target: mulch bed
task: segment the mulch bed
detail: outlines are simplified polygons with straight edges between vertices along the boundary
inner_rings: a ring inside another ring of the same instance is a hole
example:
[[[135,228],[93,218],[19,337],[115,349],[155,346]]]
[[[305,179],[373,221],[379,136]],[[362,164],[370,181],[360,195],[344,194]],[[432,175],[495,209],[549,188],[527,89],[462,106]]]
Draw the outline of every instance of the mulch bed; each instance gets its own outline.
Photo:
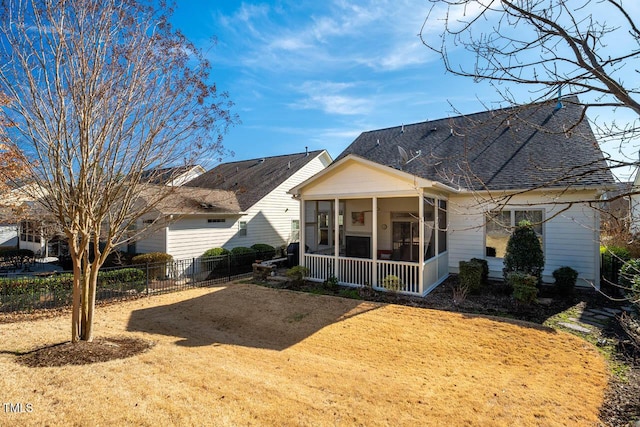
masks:
[[[67,342],[36,349],[30,352],[20,355],[17,359],[18,363],[31,367],[58,367],[68,365],[82,365],[131,357],[144,352],[153,347],[153,343],[145,340],[128,337],[112,337],[110,338],[96,338],[92,342],[82,341],[75,343]]]

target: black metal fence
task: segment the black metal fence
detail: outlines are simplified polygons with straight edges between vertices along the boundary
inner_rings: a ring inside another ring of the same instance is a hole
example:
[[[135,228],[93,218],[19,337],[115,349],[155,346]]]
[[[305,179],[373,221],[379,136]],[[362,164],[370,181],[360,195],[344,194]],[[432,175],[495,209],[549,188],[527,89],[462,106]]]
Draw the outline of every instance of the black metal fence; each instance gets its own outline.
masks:
[[[97,302],[135,299],[140,297],[223,283],[247,276],[252,273],[252,264],[255,260],[255,253],[245,255],[224,255],[216,257],[176,260],[168,262],[101,269],[98,274],[96,297]],[[64,307],[71,305],[73,272],[43,272],[26,275],[9,275],[0,278],[0,312],[17,312]]]
[[[625,264],[625,260],[613,254],[607,253],[603,253],[601,256],[600,265],[601,285],[606,286],[617,286],[619,282],[619,275],[621,267]]]

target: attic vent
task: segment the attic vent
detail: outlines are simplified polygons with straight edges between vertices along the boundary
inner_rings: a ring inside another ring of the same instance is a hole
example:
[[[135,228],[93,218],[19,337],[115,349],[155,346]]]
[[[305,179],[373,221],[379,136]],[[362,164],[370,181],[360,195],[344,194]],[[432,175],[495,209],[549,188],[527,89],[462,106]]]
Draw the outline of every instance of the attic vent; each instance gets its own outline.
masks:
[[[223,218],[210,218],[206,220],[208,221],[206,222],[211,223],[224,223],[226,220]]]
[[[211,209],[215,207],[214,205],[209,203],[201,202],[200,205],[202,208],[207,209]]]

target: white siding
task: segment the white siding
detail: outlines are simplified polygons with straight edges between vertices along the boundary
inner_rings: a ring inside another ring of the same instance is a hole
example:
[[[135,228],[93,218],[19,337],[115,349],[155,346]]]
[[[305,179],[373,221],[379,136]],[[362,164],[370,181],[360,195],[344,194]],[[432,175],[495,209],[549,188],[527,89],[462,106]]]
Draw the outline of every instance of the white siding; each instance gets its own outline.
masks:
[[[17,248],[18,242],[18,226],[14,224],[12,225],[0,225],[0,246],[16,246]]]
[[[213,217],[202,216],[184,217],[170,225],[168,231],[168,239],[166,251],[172,255],[175,259],[186,259],[201,256],[206,250],[217,247],[226,247],[227,243],[237,231],[236,221],[238,217],[228,218],[224,218],[226,222],[208,222],[208,219]]]
[[[599,284],[599,228],[599,216],[597,211],[580,202],[569,207],[565,204],[548,203],[552,195],[530,195],[512,198],[510,207],[516,209],[544,209],[545,222],[543,226],[545,265],[542,280],[553,283],[552,272],[562,266],[569,266],[578,271],[580,279],[584,279],[579,285]],[[477,199],[471,196],[452,196],[449,202],[449,267],[452,272],[458,272],[459,261],[468,260],[474,257],[488,259],[491,277],[502,278],[502,259],[485,258],[485,242],[484,213],[490,209],[490,205],[479,206]],[[583,194],[563,195],[563,201],[582,200],[596,197],[593,193],[581,193]]]
[[[136,241],[136,253],[145,253],[162,252],[166,252],[166,242],[164,228],[163,228],[158,231],[150,234],[146,234],[144,237]],[[143,228],[142,220],[138,220],[137,229],[140,230]],[[126,246],[121,249],[126,251]]]
[[[304,188],[304,194],[305,198],[320,198],[328,195],[355,196],[372,196],[374,195],[383,196],[387,194],[418,194],[415,182],[409,179],[401,179],[391,173],[390,169],[388,174],[379,168],[373,168],[363,164],[351,162],[331,172]]]

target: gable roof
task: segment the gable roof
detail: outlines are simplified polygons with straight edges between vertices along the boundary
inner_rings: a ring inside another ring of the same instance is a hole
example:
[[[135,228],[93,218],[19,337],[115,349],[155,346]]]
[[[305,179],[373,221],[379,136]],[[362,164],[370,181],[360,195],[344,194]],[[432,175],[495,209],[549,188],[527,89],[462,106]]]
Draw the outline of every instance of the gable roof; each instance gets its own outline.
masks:
[[[317,150],[308,152],[223,163],[185,184],[185,186],[233,191],[235,193],[241,209],[245,211],[259,201],[315,158],[326,152],[325,150]]]
[[[557,100],[389,128],[364,132],[338,156],[337,161],[351,154],[410,173],[416,176],[466,190],[511,190],[518,189],[611,186],[614,180],[587,120],[583,120],[583,107],[577,104],[577,97],[567,97],[562,100],[563,107],[558,109]],[[403,162],[399,147],[408,154]]]

